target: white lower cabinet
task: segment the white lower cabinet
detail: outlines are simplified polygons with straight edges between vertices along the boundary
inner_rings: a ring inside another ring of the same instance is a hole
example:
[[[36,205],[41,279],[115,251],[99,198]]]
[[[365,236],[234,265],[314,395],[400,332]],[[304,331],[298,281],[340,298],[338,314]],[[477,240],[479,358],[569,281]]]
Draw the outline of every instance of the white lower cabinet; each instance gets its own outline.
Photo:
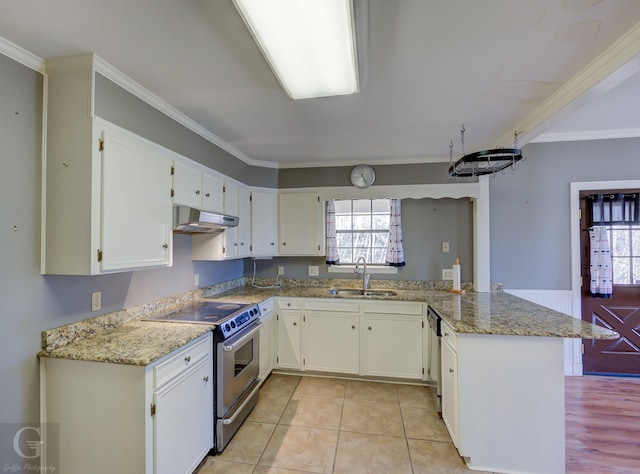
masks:
[[[275,316],[273,310],[273,299],[269,299],[260,303],[260,310],[261,314],[260,319],[262,325],[260,329],[260,339],[259,378],[264,381],[271,372],[274,367],[274,343],[276,339],[274,334],[275,320]]]
[[[48,459],[58,459],[61,472],[69,474],[111,474],[115,472],[123,474],[187,474],[193,471],[213,446],[213,354],[211,333],[208,333],[147,366],[141,366],[49,358],[41,358],[44,409],[42,418],[48,428],[46,438],[58,441],[53,452],[45,452]]]
[[[302,341],[301,333],[302,313],[301,308],[302,300],[298,298],[278,298],[277,322],[278,350],[276,360],[278,368],[295,369],[302,369]]]
[[[306,300],[303,317],[304,347],[303,366],[308,370],[357,374],[359,369],[359,315],[358,304],[354,302],[337,303],[312,300]]]
[[[458,402],[459,398],[458,389],[458,356],[456,351],[446,337],[443,337],[441,343],[442,388],[442,417],[445,424],[456,447],[460,449],[459,436],[459,411]],[[452,331],[442,322],[442,328],[443,332]]]
[[[278,368],[412,379],[423,379],[424,304],[415,302],[368,301],[342,299],[278,298]]]

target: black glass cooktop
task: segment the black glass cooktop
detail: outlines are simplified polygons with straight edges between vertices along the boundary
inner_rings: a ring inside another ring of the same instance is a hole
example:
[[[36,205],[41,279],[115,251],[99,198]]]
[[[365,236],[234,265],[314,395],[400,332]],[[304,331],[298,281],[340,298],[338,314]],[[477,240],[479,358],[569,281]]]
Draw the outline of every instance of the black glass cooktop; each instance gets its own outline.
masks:
[[[245,303],[209,302],[197,302],[197,303],[167,314],[158,316],[152,319],[156,320],[181,321],[193,322],[217,323],[240,311],[249,305]]]

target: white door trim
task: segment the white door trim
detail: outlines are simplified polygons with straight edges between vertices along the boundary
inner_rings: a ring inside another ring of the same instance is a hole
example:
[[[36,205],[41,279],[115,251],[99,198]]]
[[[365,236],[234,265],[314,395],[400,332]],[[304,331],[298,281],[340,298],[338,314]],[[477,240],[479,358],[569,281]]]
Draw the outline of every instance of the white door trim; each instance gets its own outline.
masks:
[[[580,282],[581,278],[580,271],[580,242],[579,195],[581,191],[588,190],[603,190],[633,188],[640,188],[640,180],[619,180],[615,181],[570,182],[570,227],[571,249],[571,282],[573,306],[573,317],[581,320],[581,291]],[[572,341],[574,346],[573,349],[574,358],[579,356],[580,362],[580,374],[575,375],[582,375],[581,352],[581,339],[576,339]]]

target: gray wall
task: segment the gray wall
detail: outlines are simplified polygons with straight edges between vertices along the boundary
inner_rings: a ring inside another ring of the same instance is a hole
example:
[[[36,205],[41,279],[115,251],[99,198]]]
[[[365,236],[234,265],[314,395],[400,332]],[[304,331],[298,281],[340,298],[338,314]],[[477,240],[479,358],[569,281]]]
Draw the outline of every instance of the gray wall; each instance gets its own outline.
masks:
[[[473,209],[469,199],[428,199],[402,199],[402,210],[403,242],[406,261],[406,266],[399,268],[397,274],[375,274],[373,284],[375,288],[375,279],[431,281],[441,279],[441,270],[452,266],[456,257],[460,258],[462,281],[473,281],[473,241],[472,237]],[[324,257],[288,257],[269,260],[258,260],[256,264],[256,276],[261,277],[275,277],[277,273],[277,265],[284,265],[286,278],[308,278],[308,265],[319,266],[320,272],[319,278],[357,278],[355,274],[328,273]],[[245,262],[245,276],[253,276],[253,262],[247,258]],[[441,253],[441,244],[444,240],[450,242],[450,253]]]
[[[250,166],[170,118],[99,74],[96,74],[95,114],[105,119],[165,147],[248,185],[274,188],[278,186],[277,170]]]
[[[549,289],[566,290],[571,289],[570,220],[570,182],[640,179],[640,139],[617,139],[575,142],[528,144],[523,149],[526,160],[518,164],[516,169],[490,180],[491,281],[504,282],[505,288],[520,289]]]
[[[428,163],[426,164],[389,165],[378,165],[372,166],[376,173],[375,185],[399,185],[422,184],[444,184],[448,182],[448,163]],[[280,169],[278,175],[278,188],[292,188],[326,186],[350,186],[350,172],[353,166],[339,167],[311,168],[300,168]]]
[[[204,263],[191,261],[191,237],[183,235],[174,235],[174,267],[91,277],[75,276],[40,276],[40,267],[42,76],[0,54],[0,137],[2,164],[0,193],[2,230],[0,235],[1,269],[0,356],[0,422],[16,422],[33,423],[39,421],[39,375],[36,354],[41,346],[41,331],[189,290],[194,288],[194,273],[199,273],[201,287],[241,277],[243,272],[242,261]],[[102,311],[90,313],[90,295],[92,291],[102,291]],[[183,130],[171,134],[170,122],[159,127],[166,133],[167,146],[171,136],[181,143],[188,138],[183,136]],[[128,107],[126,113],[137,117],[135,108]]]

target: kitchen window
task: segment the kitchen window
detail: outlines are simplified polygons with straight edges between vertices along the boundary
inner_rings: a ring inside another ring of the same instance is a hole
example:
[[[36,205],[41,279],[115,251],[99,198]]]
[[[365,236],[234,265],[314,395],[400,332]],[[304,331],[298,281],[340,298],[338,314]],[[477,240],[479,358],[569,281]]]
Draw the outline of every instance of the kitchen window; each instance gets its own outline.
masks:
[[[609,228],[613,274],[613,285],[640,285],[640,225],[614,225]]]
[[[334,200],[335,213],[336,245],[340,264],[354,265],[362,255],[369,264],[385,265],[385,261],[389,239],[390,209],[390,199],[359,199],[355,200]]]

